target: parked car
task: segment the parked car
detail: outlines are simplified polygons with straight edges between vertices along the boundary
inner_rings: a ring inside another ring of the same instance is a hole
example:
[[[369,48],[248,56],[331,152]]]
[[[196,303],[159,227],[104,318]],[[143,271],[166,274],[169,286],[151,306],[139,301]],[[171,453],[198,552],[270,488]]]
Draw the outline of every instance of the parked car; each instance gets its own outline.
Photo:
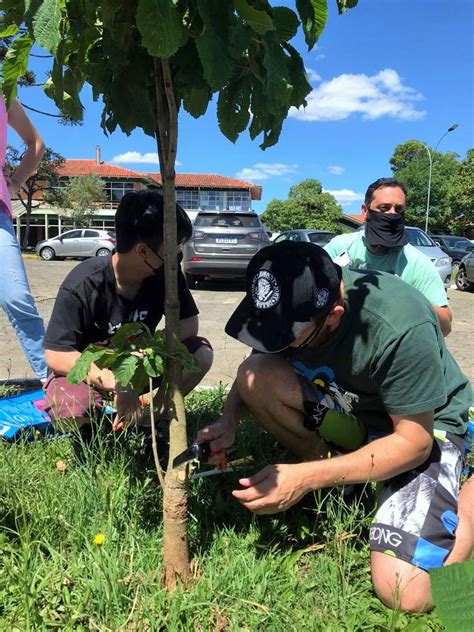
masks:
[[[273,239],[272,243],[279,243],[285,240],[289,240],[298,242],[302,241],[315,243],[320,246],[326,245],[332,238],[336,236],[336,233],[322,230],[297,229],[286,231],[281,233]]]
[[[50,239],[41,241],[37,243],[35,249],[37,254],[44,260],[49,261],[57,258],[72,257],[85,258],[97,256],[107,256],[114,250],[116,241],[114,232],[112,231],[89,229],[73,229]]]
[[[448,289],[451,285],[452,261],[431,238],[429,235],[419,228],[406,226],[405,229],[409,243],[427,256],[428,256],[435,266],[443,282],[445,289]],[[363,224],[357,231],[366,230]]]
[[[457,267],[459,263],[467,253],[474,250],[474,244],[468,239],[464,237],[441,234],[430,234],[430,236],[443,251],[452,258],[453,266]]]
[[[270,243],[268,235],[258,215],[253,212],[207,211],[199,211],[194,221],[192,238],[184,245],[182,265],[189,287],[194,287],[197,282],[209,278],[238,278],[245,277],[246,270],[250,260],[256,252]]]
[[[466,254],[460,262],[457,273],[455,283],[457,288],[461,291],[474,291],[474,251],[469,252],[471,253]]]

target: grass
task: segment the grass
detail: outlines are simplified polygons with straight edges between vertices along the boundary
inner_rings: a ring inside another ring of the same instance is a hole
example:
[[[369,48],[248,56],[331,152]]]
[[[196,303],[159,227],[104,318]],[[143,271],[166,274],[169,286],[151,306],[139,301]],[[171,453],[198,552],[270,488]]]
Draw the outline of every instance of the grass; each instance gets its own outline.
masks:
[[[340,491],[310,496],[286,513],[271,517],[254,517],[231,498],[230,491],[237,486],[238,475],[230,474],[201,479],[191,484],[189,531],[194,579],[188,587],[169,595],[160,586],[162,537],[161,497],[151,461],[142,456],[136,436],[125,442],[110,436],[98,440],[94,448],[77,445],[77,441],[66,439],[10,445],[0,441],[0,631],[55,630],[183,631],[326,630],[422,631],[443,629],[435,615],[408,615],[385,608],[372,592],[369,569],[369,552],[365,535],[370,519],[357,503],[346,507]],[[265,463],[289,458],[275,443],[249,420],[244,423],[231,458],[253,454],[255,470]],[[187,400],[189,435],[194,437],[195,429],[218,418],[224,394],[221,389],[192,394]],[[101,545],[94,542],[99,533],[105,537]]]

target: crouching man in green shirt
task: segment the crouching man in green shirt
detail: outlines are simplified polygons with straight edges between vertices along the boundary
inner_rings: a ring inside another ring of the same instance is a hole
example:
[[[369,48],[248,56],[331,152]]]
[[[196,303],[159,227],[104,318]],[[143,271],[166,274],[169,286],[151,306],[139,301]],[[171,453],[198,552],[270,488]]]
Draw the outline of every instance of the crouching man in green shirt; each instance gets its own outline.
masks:
[[[447,294],[440,276],[434,265],[427,256],[406,241],[405,225],[406,189],[402,182],[393,178],[380,178],[368,187],[362,209],[365,220],[365,230],[334,237],[324,248],[335,262],[342,266],[348,266],[356,268],[377,270],[394,274],[421,291],[430,302],[438,317],[443,335],[448,336],[452,328],[452,313],[448,305]]]
[[[285,242],[262,249],[247,267],[247,295],[228,321],[225,332],[257,351],[243,362],[228,397],[220,421],[199,431],[197,441],[210,440],[214,463],[222,459],[222,452],[234,443],[237,426],[246,408],[269,433],[301,459],[301,463],[269,465],[253,476],[239,480],[242,488],[232,493],[247,509],[259,514],[271,514],[288,509],[310,491],[328,487],[382,481],[384,486],[370,534],[372,581],[377,594],[387,605],[411,611],[424,611],[433,607],[428,569],[468,559],[473,546],[474,486],[470,478],[459,492],[464,456],[467,415],[472,399],[471,386],[446,348],[433,308],[420,292],[392,275],[380,272],[355,270],[336,266],[324,250],[313,244]],[[333,447],[346,450],[344,454],[324,459]]]

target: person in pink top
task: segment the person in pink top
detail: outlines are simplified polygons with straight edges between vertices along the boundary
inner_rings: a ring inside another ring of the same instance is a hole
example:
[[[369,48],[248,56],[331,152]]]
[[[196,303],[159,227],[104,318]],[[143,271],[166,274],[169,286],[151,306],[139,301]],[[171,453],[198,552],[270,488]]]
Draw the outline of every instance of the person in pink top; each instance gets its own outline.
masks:
[[[37,377],[44,381],[47,374],[44,352],[44,324],[36,309],[35,302],[31,293],[20,249],[12,223],[12,212],[11,197],[17,195],[27,179],[35,170],[44,152],[44,143],[18,100],[14,100],[7,112],[3,96],[0,92],[0,254],[2,270],[0,277],[0,305],[9,319],[23,348],[25,355]],[[26,150],[15,172],[6,176],[3,171],[5,163],[7,126],[12,127],[26,145]]]

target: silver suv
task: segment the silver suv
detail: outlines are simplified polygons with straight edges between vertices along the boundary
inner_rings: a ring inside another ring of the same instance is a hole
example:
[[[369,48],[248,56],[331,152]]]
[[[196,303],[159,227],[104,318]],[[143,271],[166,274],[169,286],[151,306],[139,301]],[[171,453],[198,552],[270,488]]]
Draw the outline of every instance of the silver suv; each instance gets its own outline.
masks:
[[[194,287],[196,283],[207,277],[212,278],[234,278],[245,277],[246,270],[249,262],[256,252],[270,243],[268,235],[258,214],[251,212],[215,211],[201,211],[197,215],[193,224],[193,233],[191,239],[184,245],[182,265],[189,287]]]
[[[87,258],[97,256],[107,256],[112,252],[115,247],[115,233],[112,231],[89,229],[74,229],[61,234],[53,238],[38,242],[35,248],[37,254],[44,260],[49,261],[56,258],[69,257]]]

